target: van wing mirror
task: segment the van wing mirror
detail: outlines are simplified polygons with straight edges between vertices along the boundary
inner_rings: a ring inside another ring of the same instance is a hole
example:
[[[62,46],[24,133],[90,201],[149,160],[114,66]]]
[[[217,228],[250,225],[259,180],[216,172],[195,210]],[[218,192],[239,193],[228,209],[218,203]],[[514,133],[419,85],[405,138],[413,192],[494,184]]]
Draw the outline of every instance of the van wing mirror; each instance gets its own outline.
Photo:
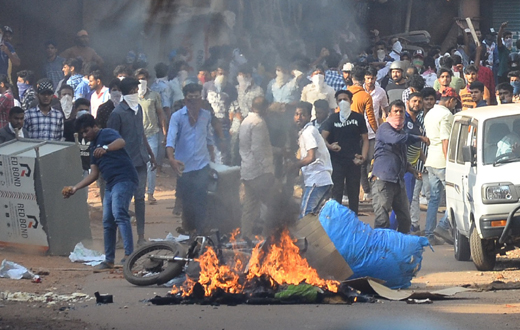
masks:
[[[462,148],[462,152],[463,160],[465,163],[469,162],[473,166],[474,166],[475,160],[475,147],[471,146],[463,146]]]

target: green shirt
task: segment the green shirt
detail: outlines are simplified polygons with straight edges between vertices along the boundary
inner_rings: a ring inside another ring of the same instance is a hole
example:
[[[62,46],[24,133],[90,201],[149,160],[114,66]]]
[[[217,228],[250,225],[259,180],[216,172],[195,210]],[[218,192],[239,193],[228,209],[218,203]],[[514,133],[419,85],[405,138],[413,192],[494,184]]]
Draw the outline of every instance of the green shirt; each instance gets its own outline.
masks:
[[[503,45],[502,46],[498,46],[498,55],[499,61],[498,76],[503,76],[507,75],[508,71],[508,62],[511,51]]]

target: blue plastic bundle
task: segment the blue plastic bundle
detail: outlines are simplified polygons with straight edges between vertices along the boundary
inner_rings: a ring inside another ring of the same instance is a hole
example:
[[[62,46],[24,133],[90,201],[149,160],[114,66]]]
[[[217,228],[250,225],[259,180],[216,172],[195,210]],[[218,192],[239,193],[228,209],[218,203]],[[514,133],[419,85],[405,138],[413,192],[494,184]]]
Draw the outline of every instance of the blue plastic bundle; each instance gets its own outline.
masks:
[[[420,270],[424,247],[429,245],[428,238],[402,234],[396,231],[388,229],[374,229],[358,219],[354,212],[333,200],[329,200],[322,209],[319,216],[321,224],[338,251],[344,258],[354,272],[350,279],[368,276],[386,281],[385,285],[393,289],[406,288],[410,286],[412,277]]]

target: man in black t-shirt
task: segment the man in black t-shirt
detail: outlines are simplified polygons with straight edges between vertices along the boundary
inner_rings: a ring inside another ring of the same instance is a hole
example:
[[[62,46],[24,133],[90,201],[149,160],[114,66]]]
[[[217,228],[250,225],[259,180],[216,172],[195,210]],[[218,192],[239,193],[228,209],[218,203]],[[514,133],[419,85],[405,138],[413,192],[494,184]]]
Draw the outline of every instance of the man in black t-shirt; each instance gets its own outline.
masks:
[[[346,185],[347,195],[349,199],[349,208],[357,214],[358,210],[360,187],[361,169],[360,165],[364,162],[367,156],[369,144],[368,141],[368,133],[364,116],[351,110],[352,93],[345,90],[339,90],[335,95],[340,111],[331,115],[322,125],[322,135],[330,152],[333,170],[332,177],[333,182],[332,197],[341,204],[346,179]]]

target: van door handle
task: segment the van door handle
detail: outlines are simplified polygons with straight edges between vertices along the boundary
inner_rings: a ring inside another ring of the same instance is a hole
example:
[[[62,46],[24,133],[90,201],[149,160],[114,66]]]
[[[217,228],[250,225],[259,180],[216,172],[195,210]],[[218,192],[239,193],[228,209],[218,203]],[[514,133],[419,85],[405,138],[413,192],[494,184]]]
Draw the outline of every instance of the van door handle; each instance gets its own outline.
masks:
[[[457,194],[460,194],[461,193],[460,190],[459,186],[457,185],[454,186],[454,187]]]

